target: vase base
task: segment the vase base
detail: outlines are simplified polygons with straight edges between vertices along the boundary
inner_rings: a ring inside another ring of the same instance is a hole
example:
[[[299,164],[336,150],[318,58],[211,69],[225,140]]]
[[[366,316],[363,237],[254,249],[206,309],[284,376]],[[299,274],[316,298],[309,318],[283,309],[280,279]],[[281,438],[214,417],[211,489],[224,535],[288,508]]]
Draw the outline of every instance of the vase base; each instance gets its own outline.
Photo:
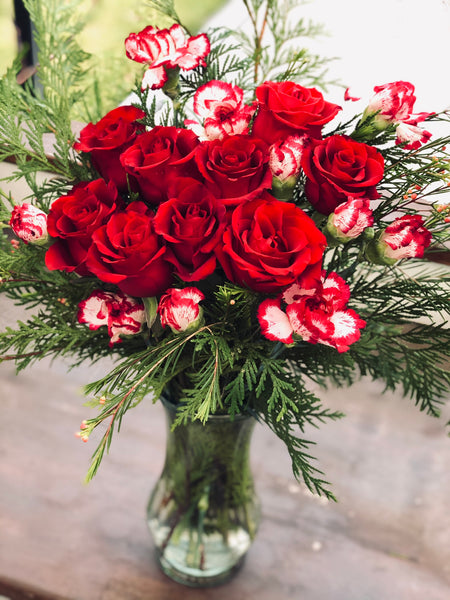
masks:
[[[156,558],[162,572],[171,579],[176,582],[189,587],[198,588],[204,588],[220,586],[231,580],[241,568],[245,560],[245,556],[241,557],[239,561],[224,571],[210,574],[195,569],[196,573],[189,573],[179,570],[166,559],[162,553],[156,550]]]

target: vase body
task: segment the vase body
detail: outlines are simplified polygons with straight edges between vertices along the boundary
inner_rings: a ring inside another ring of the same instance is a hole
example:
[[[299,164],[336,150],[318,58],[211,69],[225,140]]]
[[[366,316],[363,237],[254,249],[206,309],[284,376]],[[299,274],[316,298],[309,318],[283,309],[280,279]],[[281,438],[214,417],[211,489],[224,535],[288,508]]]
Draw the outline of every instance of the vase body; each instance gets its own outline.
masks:
[[[213,416],[204,424],[197,420],[172,428],[176,410],[172,404],[163,401],[168,425],[165,463],[160,477],[151,495],[147,510],[148,524],[156,546],[156,554],[161,568],[172,579],[186,585],[197,587],[208,587],[226,582],[240,567],[256,533],[259,522],[260,510],[249,462],[249,448],[255,421],[251,416],[237,415],[233,420],[228,416]]]

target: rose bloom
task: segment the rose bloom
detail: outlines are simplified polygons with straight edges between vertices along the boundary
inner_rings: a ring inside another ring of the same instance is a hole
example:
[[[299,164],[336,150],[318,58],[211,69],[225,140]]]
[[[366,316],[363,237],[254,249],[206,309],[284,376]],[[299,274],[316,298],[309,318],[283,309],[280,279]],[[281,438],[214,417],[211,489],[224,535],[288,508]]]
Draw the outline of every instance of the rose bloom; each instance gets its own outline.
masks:
[[[258,111],[253,124],[252,135],[265,140],[269,145],[289,136],[299,136],[306,134],[313,138],[321,138],[322,127],[336,116],[341,107],[332,103],[325,101],[322,94],[314,88],[306,88],[298,84],[289,81],[283,82],[269,82],[262,83],[256,90],[256,94],[258,106]]]
[[[137,297],[146,297],[158,295],[167,288],[171,281],[171,266],[164,260],[165,248],[153,228],[153,214],[143,202],[137,201],[128,205],[125,210],[112,215],[107,224],[94,232],[92,245],[87,256],[87,265],[90,271],[102,281],[115,284],[125,293]]]
[[[116,188],[112,182],[106,183],[102,178],[89,182],[83,182],[75,186],[68,195],[58,198],[51,206],[48,217],[48,231],[51,236],[56,239],[47,251],[45,259],[46,266],[51,270],[64,270],[70,272],[74,271],[82,276],[91,274],[86,266],[87,254],[92,243],[92,234],[105,223],[115,211],[122,207],[123,202],[119,196]]]
[[[324,214],[331,214],[339,204],[347,201],[348,197],[358,198],[363,196],[372,199],[380,197],[375,187],[382,179],[384,172],[384,160],[381,154],[373,147],[363,143],[357,142],[348,136],[334,135],[319,141],[314,140],[305,148],[302,158],[302,166],[306,176],[305,193],[308,200],[316,210]]]
[[[259,292],[268,293],[276,292],[288,286],[308,270],[320,267],[326,243],[325,237],[310,218],[299,208],[291,203],[279,201],[267,193],[263,197],[241,204],[233,211],[230,223],[224,231],[222,244],[216,248],[216,253],[228,279],[237,284]]]
[[[134,335],[142,331],[145,320],[145,314],[144,305],[135,299],[121,292],[115,293],[108,292],[101,290],[94,290],[87,299],[80,302],[77,316],[79,323],[83,323],[88,324],[91,330],[96,330],[102,326],[107,326],[110,339],[110,347],[122,341],[120,335]]]
[[[121,163],[125,169],[136,181],[140,192],[144,200],[156,204],[167,199],[167,189],[174,180],[180,177],[197,175],[197,169],[193,160],[195,148],[198,144],[198,139],[192,131],[174,127],[155,126],[152,130],[137,137],[135,141],[121,156]]]
[[[144,131],[144,126],[136,122],[145,117],[145,112],[132,106],[121,106],[111,111],[95,124],[90,123],[80,131],[80,140],[74,144],[75,150],[90,153],[92,164],[103,178],[114,182],[119,191],[127,191],[128,187],[126,173],[120,162],[120,155],[136,138],[137,133]]]
[[[220,140],[202,142],[196,150],[195,159],[199,170],[204,179],[205,184],[215,197],[220,199],[228,207],[234,206],[259,196],[262,191],[271,187],[272,177],[269,166],[269,149],[264,141],[244,135],[233,135]]]
[[[251,106],[244,104],[244,94],[242,89],[237,86],[221,81],[213,80],[198,88],[194,96],[193,108],[195,113],[200,119],[203,126],[192,120],[185,121],[185,125],[192,129],[201,139],[222,139],[227,135],[234,135],[248,133],[249,124],[255,111],[254,102]]]
[[[169,326],[174,333],[196,331],[201,325],[203,318],[203,310],[199,304],[204,298],[204,294],[196,287],[189,287],[184,289],[170,288],[161,297],[158,307],[158,312],[163,327]]]
[[[22,205],[14,207],[11,216],[9,224],[15,235],[27,244],[29,243],[41,245],[46,243],[48,239],[47,226],[47,217],[46,213],[34,206],[28,203],[23,203]]]
[[[167,250],[164,258],[173,264],[175,273],[184,281],[199,281],[212,274],[216,266],[216,260],[214,249],[221,239],[225,223],[225,217],[226,211],[224,205],[215,198],[203,184],[195,180],[187,178],[180,178],[170,190],[170,199],[159,205],[154,221],[154,230],[164,238]]]
[[[185,70],[190,70],[199,66],[206,66],[205,57],[210,53],[210,45],[208,37],[204,34],[187,37],[179,24],[175,24],[169,29],[160,29],[150,26],[138,33],[131,33],[125,41],[126,54],[131,60],[147,64],[148,68],[143,79],[142,88],[158,89],[163,87],[167,80],[166,68],[174,69],[178,67]]]

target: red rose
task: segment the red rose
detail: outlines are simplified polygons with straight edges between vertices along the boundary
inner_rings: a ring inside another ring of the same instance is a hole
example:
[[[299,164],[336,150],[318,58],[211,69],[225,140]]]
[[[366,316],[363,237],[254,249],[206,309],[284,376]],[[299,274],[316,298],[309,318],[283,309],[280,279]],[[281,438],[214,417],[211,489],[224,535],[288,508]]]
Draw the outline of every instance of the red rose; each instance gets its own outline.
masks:
[[[89,123],[80,133],[80,141],[74,144],[74,148],[78,151],[90,153],[93,165],[104,179],[113,181],[120,191],[127,191],[128,187],[126,174],[120,162],[120,155],[135,139],[138,132],[144,130],[143,125],[139,125],[136,121],[145,117],[145,112],[132,106],[121,106],[111,111],[95,124]]]
[[[233,135],[220,140],[207,141],[203,142],[198,146],[195,157],[199,169],[205,180],[205,184],[211,191],[216,198],[220,198],[226,206],[235,206],[240,203],[257,197],[265,189],[270,189],[272,182],[272,176],[269,166],[269,152],[267,144],[261,140],[244,135]]]
[[[198,143],[198,139],[192,131],[174,127],[167,127],[157,126],[137,138],[133,145],[128,148],[121,156],[121,162],[126,171],[133,176],[136,180],[143,198],[151,203],[159,203],[167,199],[167,190],[172,181],[179,177],[188,176],[195,176],[197,172],[193,158],[195,149]]]
[[[262,83],[256,90],[258,109],[251,134],[264,140],[270,145],[289,136],[300,136],[306,133],[313,138],[320,138],[322,127],[336,116],[341,107],[332,103],[325,101],[322,94],[314,88],[306,88],[293,82],[269,82]]]
[[[47,251],[45,259],[46,266],[51,270],[64,270],[69,272],[74,271],[81,275],[90,275],[85,263],[88,251],[92,243],[92,236],[95,230],[102,226],[116,210],[122,207],[122,201],[119,196],[116,188],[112,182],[107,183],[102,179],[98,179],[91,182],[83,182],[75,186],[68,195],[58,198],[51,206],[47,221],[48,233],[54,238],[58,238]]]
[[[126,294],[137,297],[150,297],[161,293],[168,287],[171,281],[171,267],[164,259],[165,249],[153,228],[153,214],[143,202],[138,201],[128,205],[124,211],[114,214],[106,224],[94,233],[92,245],[87,258],[87,263],[90,270],[102,281],[115,284]]]
[[[322,258],[326,243],[325,237],[310,218],[294,204],[277,200],[267,193],[263,197],[240,205],[233,212],[230,225],[226,228],[223,237],[223,243],[216,248],[218,259],[229,279],[233,282],[256,291],[266,293],[277,292],[295,282],[297,278],[311,268],[316,267],[320,271]]]
[[[165,239],[167,249],[165,259],[175,265],[175,272],[183,281],[199,281],[210,275],[216,268],[216,258],[213,250],[221,238],[225,221],[225,207],[218,201],[214,197],[203,184],[195,180],[187,178],[180,178],[170,192],[171,198],[159,206],[154,219],[154,230]]]
[[[379,197],[376,187],[384,175],[384,160],[381,154],[374,148],[366,144],[354,141],[350,136],[334,135],[319,141],[312,141],[305,151],[302,158],[302,166],[306,176],[305,193],[310,203],[320,212],[324,214],[331,214],[339,204],[347,201],[349,197],[357,198],[362,196],[372,199]]]

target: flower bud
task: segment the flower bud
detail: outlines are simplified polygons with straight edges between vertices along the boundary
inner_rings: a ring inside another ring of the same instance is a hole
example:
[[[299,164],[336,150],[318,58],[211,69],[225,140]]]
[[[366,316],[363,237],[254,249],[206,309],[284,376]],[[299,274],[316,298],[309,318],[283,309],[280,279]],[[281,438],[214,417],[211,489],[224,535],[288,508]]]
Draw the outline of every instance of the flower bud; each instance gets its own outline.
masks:
[[[183,289],[172,288],[168,289],[159,302],[158,311],[161,321],[163,327],[169,326],[174,333],[189,332],[197,331],[203,322],[203,310],[198,303],[205,298],[203,294],[198,288],[192,287],[188,287]]]
[[[158,302],[156,297],[147,297],[142,299],[144,306],[145,310],[145,314],[147,325],[149,329],[153,326],[157,316]]]
[[[374,87],[375,94],[370,101],[364,113],[364,117],[370,115],[375,115],[375,121],[376,125],[380,130],[384,129],[391,123],[396,123],[404,121],[408,119],[412,113],[413,107],[416,99],[414,95],[414,86],[408,82],[398,81]]]
[[[44,245],[48,242],[47,223],[47,215],[42,211],[33,205],[25,203],[20,206],[15,206],[12,212],[11,218],[9,223],[16,236],[20,238],[26,244],[30,243],[40,245]]]
[[[288,200],[292,197],[292,193],[297,181],[301,166],[301,159],[303,150],[305,143],[305,136],[290,136],[283,141],[273,144],[270,148],[270,153],[269,166],[273,175],[272,192],[277,199],[284,200]]]
[[[370,207],[370,203],[369,199],[361,198],[354,198],[350,197],[348,201],[337,206],[334,212],[329,215],[324,231],[330,243],[346,243],[360,235],[366,228],[371,226],[374,220]]]
[[[426,248],[431,244],[431,234],[423,225],[423,218],[419,215],[404,215],[396,220],[383,231],[379,237],[368,244],[366,251],[366,257],[372,262],[379,264],[392,265],[399,260],[406,258],[422,257]]]

